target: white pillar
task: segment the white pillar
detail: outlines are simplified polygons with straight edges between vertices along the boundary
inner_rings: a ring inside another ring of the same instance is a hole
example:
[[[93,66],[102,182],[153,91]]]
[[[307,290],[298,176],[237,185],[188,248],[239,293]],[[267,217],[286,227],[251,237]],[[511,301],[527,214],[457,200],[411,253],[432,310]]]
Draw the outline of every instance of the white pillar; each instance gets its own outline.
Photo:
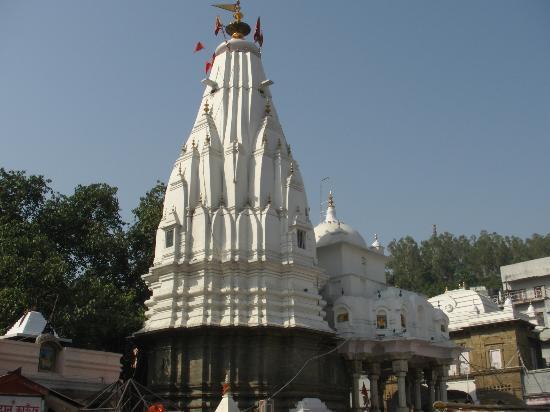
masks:
[[[422,407],[421,400],[421,385],[423,377],[423,373],[421,369],[417,369],[415,370],[414,379],[414,408],[415,412],[420,412]]]
[[[439,369],[439,389],[440,393],[439,396],[439,400],[443,402],[447,402],[447,388],[448,370],[449,366],[444,364]]]
[[[428,388],[429,394],[429,400],[428,411],[432,411],[433,409],[433,405],[436,400],[436,394],[435,387],[437,379],[437,373],[434,369],[430,369],[425,372],[425,377]]]
[[[397,378],[398,390],[398,403],[397,412],[409,412],[406,404],[406,376],[408,369],[408,364],[407,360],[393,360],[392,365],[393,371]]]
[[[379,391],[379,386],[378,386],[380,375],[380,366],[377,362],[370,365],[369,370],[370,392],[370,397],[371,405],[370,412],[380,412]]]

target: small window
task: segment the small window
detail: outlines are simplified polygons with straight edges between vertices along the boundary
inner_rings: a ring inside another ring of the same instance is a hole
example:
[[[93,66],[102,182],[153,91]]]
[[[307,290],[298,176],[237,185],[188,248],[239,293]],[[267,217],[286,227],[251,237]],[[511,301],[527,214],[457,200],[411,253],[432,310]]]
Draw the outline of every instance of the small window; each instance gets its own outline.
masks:
[[[449,376],[456,376],[457,374],[457,365],[455,364],[451,364],[449,368]]]
[[[348,322],[349,320],[349,315],[347,311],[343,311],[337,315],[337,323]]]
[[[499,349],[492,349],[490,350],[489,351],[489,356],[490,368],[498,369],[502,369],[502,357],[501,350]]]
[[[377,329],[386,329],[387,327],[387,316],[385,312],[386,311],[379,311],[377,315],[377,324],[376,322]]]
[[[401,321],[401,326],[404,330],[406,327],[406,317],[404,312],[402,311],[400,315]]]
[[[297,230],[297,243],[298,247],[302,249],[306,249],[306,232],[302,230]]]
[[[41,345],[39,355],[39,363],[38,367],[39,371],[55,372],[55,368],[57,359],[57,355],[58,349],[54,344],[50,343],[45,343]]]
[[[174,244],[174,229],[167,229],[165,233],[165,246],[168,248],[173,246]]]
[[[441,324],[441,327],[440,325],[441,332],[445,332],[447,331],[446,326],[445,324]]]

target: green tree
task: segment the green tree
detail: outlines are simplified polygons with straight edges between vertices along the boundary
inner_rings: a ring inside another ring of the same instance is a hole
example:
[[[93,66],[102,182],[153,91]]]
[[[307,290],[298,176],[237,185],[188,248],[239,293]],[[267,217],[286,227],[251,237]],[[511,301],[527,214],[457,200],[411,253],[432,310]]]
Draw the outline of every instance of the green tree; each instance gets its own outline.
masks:
[[[394,240],[388,245],[388,249],[392,257],[388,263],[387,267],[388,271],[388,282],[393,285],[407,289],[422,291],[424,283],[424,277],[422,260],[419,247],[415,240],[411,236],[407,236],[399,240]]]
[[[136,297],[141,303],[149,297],[149,291],[141,279],[141,275],[146,274],[153,263],[156,234],[157,229],[162,216],[164,196],[166,191],[166,185],[158,180],[156,185],[141,198],[137,207],[132,211],[134,218],[134,222],[130,227],[127,234],[130,263],[130,270],[131,278],[137,290]]]
[[[124,345],[124,337],[139,329],[143,320],[143,301],[137,297],[144,285],[137,285],[130,269],[128,238],[120,214],[116,188],[103,184],[80,186],[69,196],[54,193],[48,185],[49,181],[40,176],[28,176],[23,172],[0,171],[0,331],[4,332],[26,309],[35,308],[49,317],[53,310],[53,306],[57,301],[53,323],[59,334],[72,338],[76,346],[121,351]]]
[[[7,171],[0,167],[0,334],[5,333],[8,327],[29,308],[38,307],[46,313],[50,313],[57,295],[66,293],[64,276],[67,266],[63,258],[57,251],[54,243],[41,231],[35,220],[42,212],[45,204],[53,194],[48,181],[42,176],[26,176],[23,172]]]

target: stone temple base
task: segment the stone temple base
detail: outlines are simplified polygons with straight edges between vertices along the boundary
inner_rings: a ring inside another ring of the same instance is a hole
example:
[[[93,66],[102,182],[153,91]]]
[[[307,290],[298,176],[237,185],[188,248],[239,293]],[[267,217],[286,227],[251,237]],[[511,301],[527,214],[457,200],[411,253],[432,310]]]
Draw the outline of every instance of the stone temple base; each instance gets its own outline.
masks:
[[[260,400],[270,396],[297,373],[307,359],[333,349],[338,343],[332,334],[302,329],[270,327],[204,327],[169,329],[134,335],[139,352],[136,375],[148,388],[177,405],[180,409],[195,411],[214,411],[222,398],[222,384],[228,370],[232,394],[241,410],[250,408]],[[331,411],[347,411],[349,404],[350,383],[345,361],[336,351],[327,356],[311,361],[297,378],[274,399],[275,411],[286,411],[295,408],[297,403],[304,398],[320,398]]]

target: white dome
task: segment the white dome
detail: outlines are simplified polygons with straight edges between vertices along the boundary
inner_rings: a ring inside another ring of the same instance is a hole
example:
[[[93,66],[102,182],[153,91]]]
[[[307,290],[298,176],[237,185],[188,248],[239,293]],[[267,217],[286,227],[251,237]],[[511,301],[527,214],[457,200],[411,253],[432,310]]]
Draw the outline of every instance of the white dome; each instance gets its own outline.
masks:
[[[315,234],[317,248],[337,243],[346,242],[362,248],[367,248],[366,243],[361,235],[349,225],[342,222],[337,219],[333,194],[330,190],[328,198],[328,207],[326,213],[325,221],[316,226],[314,230]]]
[[[489,313],[498,312],[500,310],[497,304],[493,302],[490,298],[476,291],[467,289],[448,290],[443,294],[432,297],[428,300],[434,307],[439,308],[445,312],[450,320],[451,324],[463,322],[465,320]]]
[[[336,243],[344,242],[352,244],[359,247],[366,248],[366,244],[365,241],[361,235],[349,225],[338,221],[332,221],[328,222],[323,222],[314,228],[317,246],[318,247],[325,246]]]

